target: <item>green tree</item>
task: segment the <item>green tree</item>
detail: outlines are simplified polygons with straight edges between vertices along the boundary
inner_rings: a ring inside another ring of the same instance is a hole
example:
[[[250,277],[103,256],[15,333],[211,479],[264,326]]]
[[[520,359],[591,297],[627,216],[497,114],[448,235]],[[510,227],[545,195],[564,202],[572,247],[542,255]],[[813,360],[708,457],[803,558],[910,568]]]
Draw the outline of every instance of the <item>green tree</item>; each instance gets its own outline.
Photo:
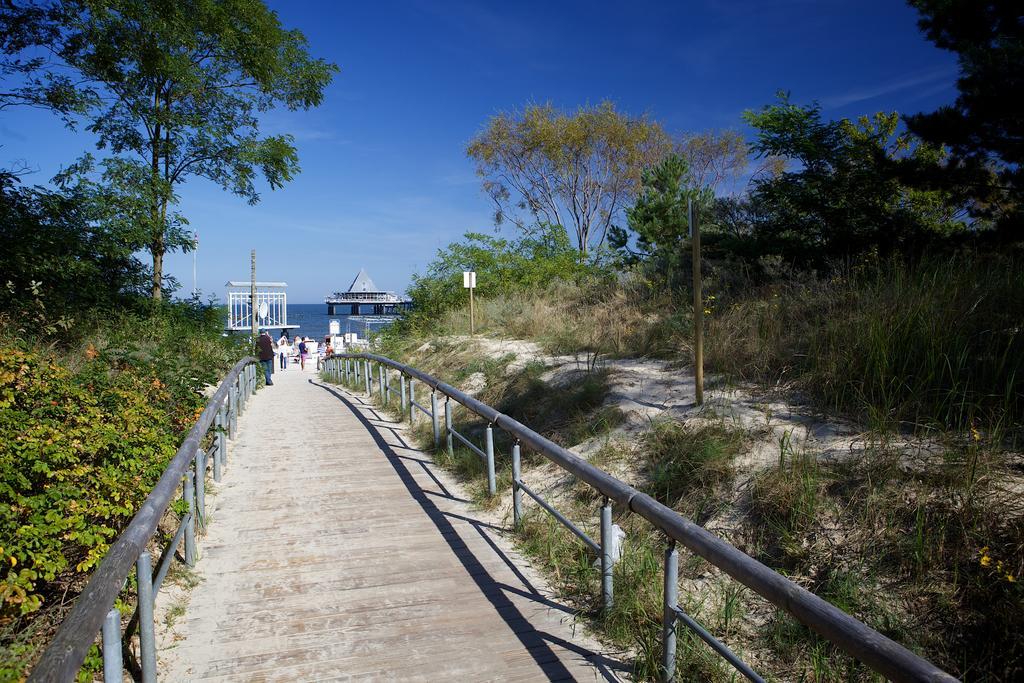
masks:
[[[273,107],[305,109],[319,105],[337,66],[309,56],[303,34],[283,27],[275,13],[258,0],[65,0],[55,11],[34,14],[35,28],[22,30],[25,35],[50,37],[49,50],[98,89],[101,101],[89,113],[87,129],[97,135],[99,148],[112,154],[96,166],[88,158],[75,169],[99,174],[98,180],[133,207],[132,219],[140,243],[150,251],[153,259],[151,293],[154,299],[162,298],[164,254],[173,249],[191,247],[182,217],[171,210],[176,201],[175,188],[191,177],[204,177],[252,203],[259,201],[257,183],[261,177],[272,190],[281,186],[299,171],[297,154],[291,135],[260,135],[259,115]]]
[[[918,249],[935,237],[964,228],[962,209],[949,192],[916,189],[900,183],[897,161],[908,159],[933,165],[942,163],[942,150],[917,139],[911,134],[898,132],[899,115],[882,113],[853,120],[824,121],[818,104],[803,106],[791,103],[784,93],[778,103],[743,115],[757,133],[753,148],[760,157],[778,157],[788,161],[792,170],[756,179],[752,195],[763,215],[758,224],[757,237],[764,252],[779,254],[801,263],[811,265],[873,249],[882,253]]]
[[[687,160],[674,154],[643,173],[643,189],[634,206],[627,210],[628,227],[635,235],[635,250],[629,247],[629,232],[617,227],[613,228],[610,238],[610,245],[628,255],[627,260],[645,259],[655,264],[656,269],[664,273],[669,287],[677,285],[679,268],[686,259],[685,248],[688,243],[689,225],[689,203],[694,203],[697,208],[710,203],[713,196],[712,188],[699,186]]]
[[[571,280],[593,271],[592,267],[579,261],[578,252],[571,242],[565,228],[555,225],[541,224],[515,240],[507,240],[494,235],[479,233],[465,233],[463,241],[455,242],[440,250],[428,265],[425,273],[414,275],[408,292],[414,303],[416,316],[425,320],[435,318],[442,313],[463,303],[466,295],[463,289],[462,271],[472,269],[478,273],[477,294],[484,298],[498,294],[527,290],[543,286],[557,279]]]
[[[466,154],[476,162],[478,175],[483,179],[483,188],[496,207],[495,220],[498,225],[507,220],[523,230],[539,223],[564,226],[573,234],[581,258],[604,244],[610,228],[639,191],[643,169],[657,162],[671,151],[671,141],[659,125],[643,117],[631,117],[616,110],[613,104],[606,102],[594,107],[583,107],[571,113],[558,110],[551,105],[530,105],[519,111],[498,114],[490,119],[485,127],[469,144]]]
[[[16,4],[12,0],[0,3],[0,111],[17,106],[25,106],[50,110],[60,115],[68,125],[74,125],[77,116],[85,113],[98,102],[98,94],[81,76],[62,64],[54,64],[50,53],[45,48],[60,42],[60,5],[46,4]]]
[[[99,209],[108,203],[98,201],[87,187],[76,187],[66,192],[54,192],[39,188],[18,188],[14,179],[0,180],[0,241],[4,246],[0,253],[0,313],[8,314],[10,323],[17,326],[22,333],[55,332],[54,325],[81,319],[83,311],[109,310],[126,302],[127,298],[144,290],[148,270],[133,256],[134,244],[120,235],[111,224],[100,220]]]
[[[1019,0],[995,0],[982,3],[971,0],[910,0],[920,14],[919,26],[936,46],[957,53],[960,70],[957,86],[959,91],[956,101],[933,112],[904,117],[908,128],[922,139],[949,147],[950,159],[924,180],[932,185],[964,189],[975,200],[972,207],[975,215],[995,219],[1000,227],[1019,235],[1024,227],[1024,111],[1019,103],[1024,94],[1024,17]]]

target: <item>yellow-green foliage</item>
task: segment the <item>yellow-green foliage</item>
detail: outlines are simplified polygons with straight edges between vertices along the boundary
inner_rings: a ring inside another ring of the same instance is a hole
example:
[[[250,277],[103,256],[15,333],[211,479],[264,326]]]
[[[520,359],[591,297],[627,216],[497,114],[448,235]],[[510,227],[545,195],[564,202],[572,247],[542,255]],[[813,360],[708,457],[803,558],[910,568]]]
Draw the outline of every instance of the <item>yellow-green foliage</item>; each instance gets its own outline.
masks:
[[[5,347],[0,352],[0,477],[0,493],[6,504],[0,507],[0,539],[2,619],[33,612],[43,604],[47,585],[67,573],[88,572],[97,564],[120,529],[131,518],[177,448],[171,414],[165,410],[172,396],[157,377],[133,372],[106,373],[94,359],[75,374],[37,352]]]
[[[26,339],[16,323],[0,316],[0,610],[0,681],[21,680],[62,617],[63,607],[73,600],[112,542],[133,517],[206,403],[200,388],[213,383],[246,351],[237,341],[221,337],[221,314],[215,309],[187,304],[168,304],[148,311],[112,313],[81,323],[60,338]],[[82,674],[88,680],[97,658],[91,653]],[[131,585],[122,597],[131,603]]]

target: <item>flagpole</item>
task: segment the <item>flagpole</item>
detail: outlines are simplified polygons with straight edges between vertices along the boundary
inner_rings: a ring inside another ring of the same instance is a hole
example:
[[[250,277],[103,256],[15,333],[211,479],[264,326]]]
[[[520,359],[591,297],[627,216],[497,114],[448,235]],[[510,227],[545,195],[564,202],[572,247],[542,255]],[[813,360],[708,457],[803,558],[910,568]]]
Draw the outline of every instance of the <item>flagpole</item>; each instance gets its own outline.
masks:
[[[194,231],[195,246],[193,253],[193,297],[196,297],[198,293],[197,290],[197,263],[198,241],[198,233]]]

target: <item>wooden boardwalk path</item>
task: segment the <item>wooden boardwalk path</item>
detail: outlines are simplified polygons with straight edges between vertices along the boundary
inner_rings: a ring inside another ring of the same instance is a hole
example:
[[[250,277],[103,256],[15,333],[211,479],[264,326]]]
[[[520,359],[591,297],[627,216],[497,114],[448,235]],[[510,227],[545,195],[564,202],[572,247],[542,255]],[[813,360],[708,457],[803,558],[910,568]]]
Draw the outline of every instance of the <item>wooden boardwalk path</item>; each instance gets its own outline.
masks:
[[[356,396],[320,383],[313,372],[295,369],[275,374],[275,385],[258,393],[241,419],[224,480],[213,502],[208,533],[200,542],[199,583],[190,593],[185,611],[161,638],[160,666],[163,681],[240,681],[373,680],[468,681],[615,680],[622,665],[602,653],[573,626],[571,612],[540,589],[536,577],[494,528],[476,519],[474,511],[424,453],[408,447],[402,431]]]

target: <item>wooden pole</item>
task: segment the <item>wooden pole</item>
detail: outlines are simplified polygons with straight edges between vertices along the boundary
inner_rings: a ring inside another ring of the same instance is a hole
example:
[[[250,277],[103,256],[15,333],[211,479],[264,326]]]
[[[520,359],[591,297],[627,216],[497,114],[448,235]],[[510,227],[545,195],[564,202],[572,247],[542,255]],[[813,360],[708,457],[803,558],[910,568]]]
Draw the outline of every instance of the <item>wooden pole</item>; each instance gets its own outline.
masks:
[[[473,292],[474,288],[472,285],[472,279],[470,288],[469,286],[470,308],[470,320],[471,336],[475,336],[475,322],[474,299]]]
[[[251,279],[250,302],[251,328],[252,340],[255,345],[259,335],[258,330],[258,310],[256,298],[256,249],[251,249]]]
[[[702,293],[700,232],[699,223],[695,219],[692,200],[688,200],[689,221],[692,235],[693,302],[694,340],[695,391],[697,405],[703,405],[704,401],[703,352],[703,318],[704,310]]]

